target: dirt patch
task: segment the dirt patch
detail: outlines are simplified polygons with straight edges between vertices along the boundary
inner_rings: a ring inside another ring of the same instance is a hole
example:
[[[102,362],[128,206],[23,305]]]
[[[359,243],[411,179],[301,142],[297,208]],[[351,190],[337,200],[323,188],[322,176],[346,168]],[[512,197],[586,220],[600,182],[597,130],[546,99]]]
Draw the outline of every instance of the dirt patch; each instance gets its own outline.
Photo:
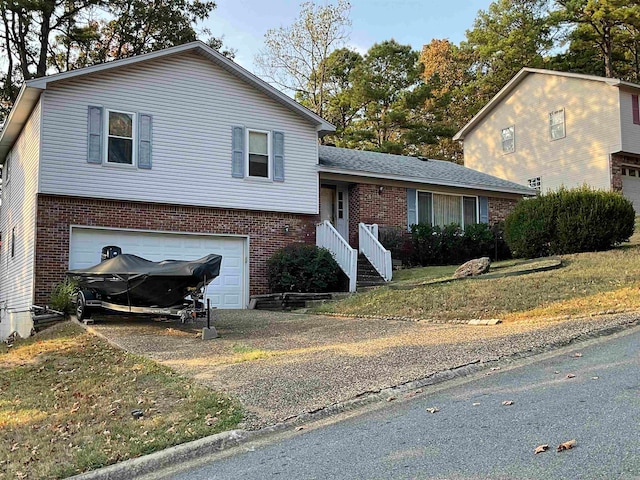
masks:
[[[214,324],[221,336],[217,340],[203,341],[198,337],[199,325],[182,326],[178,323],[113,317],[96,323],[92,329],[126,350],[149,357],[217,390],[225,391],[239,398],[249,412],[245,427],[254,428],[278,422],[299,414],[351,399],[368,392],[374,392],[473,362],[485,362],[558,344],[601,330],[636,322],[639,316],[630,314],[554,321],[530,320],[485,327],[374,319],[346,318],[246,310],[242,311],[220,311]],[[168,328],[181,334],[167,334]]]

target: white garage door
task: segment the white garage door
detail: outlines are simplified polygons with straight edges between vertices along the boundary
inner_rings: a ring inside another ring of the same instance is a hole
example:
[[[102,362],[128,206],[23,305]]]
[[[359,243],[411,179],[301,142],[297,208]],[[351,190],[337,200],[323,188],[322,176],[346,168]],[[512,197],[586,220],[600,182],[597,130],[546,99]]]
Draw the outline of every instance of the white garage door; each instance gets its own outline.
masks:
[[[167,259],[180,260],[194,260],[212,253],[222,255],[222,259],[220,275],[207,287],[207,296],[214,307],[228,309],[243,309],[246,303],[245,296],[247,286],[244,261],[246,240],[244,238],[206,235],[198,235],[98,229],[96,228],[72,227],[69,259],[70,269],[85,268],[100,263],[102,247],[109,245],[119,246],[123,253],[137,255],[152,261],[158,261]]]
[[[632,201],[636,214],[640,214],[640,169],[622,167],[623,191],[623,195],[627,198]]]

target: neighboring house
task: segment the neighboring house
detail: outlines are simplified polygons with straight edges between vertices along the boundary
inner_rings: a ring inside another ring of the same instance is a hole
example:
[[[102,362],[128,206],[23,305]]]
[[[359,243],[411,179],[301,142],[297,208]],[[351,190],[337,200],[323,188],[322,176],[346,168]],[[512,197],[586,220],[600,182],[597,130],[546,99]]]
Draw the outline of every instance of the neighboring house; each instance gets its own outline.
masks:
[[[466,125],[454,136],[454,140],[463,140],[465,166],[543,191],[556,190],[562,186],[570,188],[586,184],[594,188],[621,192],[633,202],[636,211],[640,212],[640,110],[638,100],[640,85],[610,78],[537,69],[524,68]]]
[[[320,166],[318,138],[335,127],[199,41],[149,54],[26,81],[0,136],[0,163],[4,164],[0,220],[0,339],[15,330],[26,336],[31,328],[29,306],[47,304],[51,290],[67,270],[97,264],[104,246],[115,245],[151,260],[197,258],[213,252],[224,256],[220,275],[208,289],[207,295],[218,308],[247,308],[249,296],[268,292],[266,260],[278,249],[291,243],[324,241],[327,235],[317,236],[318,220],[329,220],[355,245],[360,221],[407,228],[412,221],[474,222],[501,218],[518,198],[531,193],[530,189],[448,163],[322,147]],[[326,231],[334,229],[323,222]]]

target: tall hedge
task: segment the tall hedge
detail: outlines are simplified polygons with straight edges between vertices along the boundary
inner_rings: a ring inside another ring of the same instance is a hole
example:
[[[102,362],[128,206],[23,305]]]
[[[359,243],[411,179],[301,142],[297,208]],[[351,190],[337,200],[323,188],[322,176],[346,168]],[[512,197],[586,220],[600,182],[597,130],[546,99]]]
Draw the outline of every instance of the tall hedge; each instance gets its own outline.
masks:
[[[629,239],[634,230],[635,211],[631,202],[620,194],[590,189],[586,186],[574,189],[562,189],[539,196],[533,199],[525,199],[519,202],[505,221],[505,240],[515,256],[531,258],[555,254],[562,254],[605,250]]]

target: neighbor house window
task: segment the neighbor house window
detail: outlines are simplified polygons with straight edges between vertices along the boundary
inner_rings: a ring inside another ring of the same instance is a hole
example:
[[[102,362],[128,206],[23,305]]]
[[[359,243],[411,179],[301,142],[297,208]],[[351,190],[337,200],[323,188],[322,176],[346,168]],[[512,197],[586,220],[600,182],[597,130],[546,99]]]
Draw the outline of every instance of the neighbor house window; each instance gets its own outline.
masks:
[[[269,132],[250,130],[248,130],[247,168],[248,176],[255,177],[270,178],[270,153],[269,149],[270,141],[270,136]]]
[[[4,183],[5,185],[9,183],[10,177],[11,153],[6,158],[5,163],[2,169],[2,172],[4,176]]]
[[[640,108],[638,95],[632,95],[632,109],[633,123],[636,124],[640,124]]]
[[[418,223],[442,227],[452,224],[459,224],[463,229],[466,225],[478,223],[477,197],[472,197],[424,192],[417,192],[417,217]]]
[[[528,183],[529,187],[539,190],[541,189],[541,177],[536,177],[528,179]]]
[[[515,126],[511,126],[501,130],[501,135],[502,147],[503,153],[511,153],[515,151]]]
[[[560,109],[550,113],[549,116],[550,139],[553,140],[564,138],[566,136],[565,127],[565,113],[564,109]]]
[[[107,163],[131,165],[135,164],[134,142],[135,130],[135,114],[116,111],[107,111],[108,120],[107,125],[106,159]]]

